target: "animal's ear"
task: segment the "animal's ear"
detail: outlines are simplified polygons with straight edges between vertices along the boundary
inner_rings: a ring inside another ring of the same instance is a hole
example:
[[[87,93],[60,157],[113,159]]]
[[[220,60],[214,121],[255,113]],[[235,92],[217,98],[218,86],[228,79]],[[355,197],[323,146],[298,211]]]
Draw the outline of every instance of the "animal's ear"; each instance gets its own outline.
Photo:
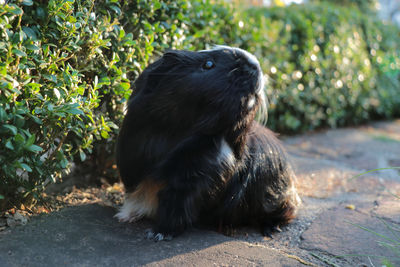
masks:
[[[160,59],[161,60],[162,60],[163,65],[174,65],[179,62],[180,62],[180,58],[182,57],[182,51],[178,50],[167,50]]]
[[[175,58],[184,57],[188,52],[189,51],[181,50],[174,50],[170,49],[166,51],[163,55],[164,58]]]
[[[150,94],[156,91],[161,86],[165,86],[165,81],[162,80],[170,78],[173,75],[180,75],[184,70],[181,69],[180,72],[172,71],[184,66],[190,66],[199,57],[198,53],[182,50],[167,50],[163,55],[163,56],[148,66],[138,78],[135,82],[134,87],[134,91],[131,98],[139,94]]]
[[[147,67],[137,79],[134,84],[134,90],[130,98],[131,98],[141,93],[147,94],[153,92],[154,89],[157,84],[157,79],[153,79],[155,78],[150,76],[152,73],[156,73],[158,68],[161,66],[163,58],[160,58],[154,62]]]
[[[165,61],[165,65],[170,65],[172,66],[177,64],[178,63],[181,65],[190,65],[204,58],[205,55],[201,53],[191,51],[181,50],[168,50],[164,53],[163,57]]]
[[[182,65],[185,61],[185,55],[187,51],[177,50],[169,50],[164,53],[162,57],[147,67],[141,76],[144,77],[138,81],[138,87],[143,88],[143,94],[150,94],[156,91],[161,86],[165,86],[165,78],[169,78],[173,74],[172,70],[177,68],[178,65]]]

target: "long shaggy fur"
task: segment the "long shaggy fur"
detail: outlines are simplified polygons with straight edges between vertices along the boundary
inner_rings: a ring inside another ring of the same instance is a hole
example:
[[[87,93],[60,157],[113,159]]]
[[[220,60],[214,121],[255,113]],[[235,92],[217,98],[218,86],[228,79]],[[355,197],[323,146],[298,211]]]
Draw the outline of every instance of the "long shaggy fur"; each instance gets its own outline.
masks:
[[[152,217],[155,221],[153,231],[149,232],[149,237],[158,240],[167,239],[180,233],[196,222],[204,222],[216,225],[231,226],[246,224],[258,224],[264,234],[270,234],[275,227],[287,224],[295,215],[299,199],[293,184],[294,175],[286,159],[285,153],[274,134],[254,121],[258,109],[265,106],[263,77],[257,58],[241,49],[222,46],[215,49],[196,52],[182,51],[168,51],[158,60],[146,68],[136,82],[121,129],[117,145],[117,162],[122,180],[126,188],[126,201],[117,216],[121,221],[132,221],[145,217]]]

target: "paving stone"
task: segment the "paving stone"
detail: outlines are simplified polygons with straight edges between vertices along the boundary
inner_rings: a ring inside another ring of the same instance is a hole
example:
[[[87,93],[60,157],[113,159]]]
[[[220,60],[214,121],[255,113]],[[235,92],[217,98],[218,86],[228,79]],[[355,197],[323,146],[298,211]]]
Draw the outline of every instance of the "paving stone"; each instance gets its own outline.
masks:
[[[0,266],[195,266],[303,266],[301,262],[314,264],[318,266],[332,266],[325,262],[313,257],[311,253],[327,258],[339,266],[371,266],[368,257],[332,258],[332,255],[363,254],[385,256],[392,260],[394,266],[400,266],[400,258],[390,258],[394,254],[377,242],[385,240],[350,223],[361,225],[383,235],[398,238],[396,231],[386,226],[393,226],[400,230],[400,200],[389,193],[400,195],[400,170],[385,170],[374,172],[352,179],[356,175],[368,170],[400,165],[400,119],[390,122],[379,122],[361,127],[321,131],[288,138],[284,140],[298,178],[298,190],[303,200],[298,217],[279,234],[272,239],[262,237],[256,229],[239,229],[233,237],[228,237],[212,231],[192,229],[170,242],[161,242],[157,243],[144,239],[145,229],[150,228],[152,223],[145,221],[132,224],[119,223],[113,217],[115,210],[97,204],[69,207],[58,212],[34,217],[25,225],[8,228],[6,219],[0,219]],[[382,266],[379,258],[371,258],[371,262],[376,266]]]
[[[392,232],[388,229],[382,221],[367,214],[361,213],[356,210],[347,209],[342,204],[341,206],[324,212],[311,224],[310,228],[302,234],[303,241],[299,247],[307,250],[320,251],[325,252],[334,256],[351,255],[368,255],[383,256],[391,260],[395,267],[400,263],[400,258],[394,258],[396,255],[388,249],[380,245],[378,241],[386,241],[386,240],[370,232],[373,231],[381,235],[392,238],[394,237]],[[346,256],[345,259],[355,266],[359,266],[363,264],[370,266],[369,260],[367,256]],[[381,266],[381,259],[374,257],[369,257],[375,266]],[[361,229],[358,226],[364,227],[370,231]]]
[[[392,199],[386,199],[382,201],[379,201],[378,204],[373,212],[375,215],[389,220],[398,224],[400,224],[400,199],[398,199],[394,197],[390,198]]]
[[[309,134],[288,138],[285,141],[289,152],[303,158],[317,160],[328,160],[335,164],[336,167],[349,168],[353,170],[361,172],[364,170],[369,170],[388,167],[396,165],[400,157],[400,120],[396,120],[398,121],[378,123],[363,127],[355,128],[347,128],[334,130],[322,131],[317,133]],[[380,177],[387,178],[400,182],[400,173],[396,170],[386,170],[377,172]]]
[[[191,252],[182,254],[168,259],[162,260],[154,264],[156,266],[177,266],[177,264],[181,266],[305,266],[298,261],[292,258],[292,255],[287,255],[275,250],[266,247],[249,244],[237,241],[229,241],[231,242],[226,242],[200,250],[195,250]]]
[[[344,166],[339,165],[335,162],[300,157],[293,155],[291,157],[298,180],[297,183],[297,188],[301,195],[316,198],[327,198],[347,193],[363,193],[361,194],[373,193],[378,194],[387,191],[389,188],[394,194],[400,192],[400,183],[391,179],[384,179],[377,173],[371,173],[356,177],[362,171],[356,171]]]
[[[94,204],[83,206],[71,207],[49,215],[39,216],[32,219],[28,225],[14,228],[11,233],[0,233],[0,239],[7,238],[7,242],[0,242],[0,265],[5,266],[135,266],[143,265],[158,266],[261,266],[269,265],[280,266],[303,266],[300,262],[278,251],[264,246],[252,244],[241,240],[237,240],[211,231],[199,230],[192,230],[169,242],[153,242],[144,238],[145,229],[150,227],[149,222],[141,222],[133,224],[119,223],[113,217],[115,211],[111,208]]]

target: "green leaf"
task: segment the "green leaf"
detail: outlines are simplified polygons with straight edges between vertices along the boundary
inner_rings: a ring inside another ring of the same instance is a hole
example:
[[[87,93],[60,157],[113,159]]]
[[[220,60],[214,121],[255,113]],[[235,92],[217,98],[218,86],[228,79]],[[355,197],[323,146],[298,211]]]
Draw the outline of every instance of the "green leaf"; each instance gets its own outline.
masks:
[[[25,145],[27,147],[28,147],[34,144],[36,138],[35,134],[31,134],[33,135],[30,135]]]
[[[12,132],[13,135],[16,135],[18,131],[16,127],[12,125],[4,124],[6,125],[2,125],[2,128],[5,128]]]
[[[54,88],[54,93],[58,100],[60,99],[60,93],[58,89],[56,88]]]
[[[157,10],[161,8],[161,3],[158,1],[154,1],[153,6],[155,11],[156,10]]]
[[[38,7],[36,10],[37,17],[40,19],[44,19],[45,17],[45,12],[43,8],[42,7]]]
[[[38,51],[41,49],[35,45],[31,44],[24,46],[29,50],[34,51]]]
[[[24,115],[30,112],[29,111],[28,109],[24,107],[19,107],[21,108],[17,108],[15,111],[16,114],[20,115]],[[23,117],[20,118],[23,119]]]
[[[101,132],[101,136],[105,139],[109,138],[109,135],[107,131],[103,130]]]
[[[129,40],[123,43],[125,44],[122,45],[127,46],[132,46],[136,45],[136,41],[132,40]]]
[[[26,53],[18,49],[12,49],[12,52],[18,56],[21,57],[26,57],[27,55]]]
[[[19,165],[25,170],[28,172],[32,172],[32,170],[28,165],[24,163],[20,163]]]
[[[38,38],[35,32],[32,28],[24,26],[23,25],[22,29],[24,33],[25,33],[27,37],[33,40],[37,40]]]
[[[121,82],[119,85],[122,89],[127,90],[130,88],[130,83],[126,82]]]
[[[0,122],[2,122],[6,121],[8,117],[7,114],[4,109],[0,106]]]
[[[33,116],[30,116],[36,124],[42,125],[43,123],[43,121],[39,118],[32,115]]]
[[[0,194],[0,200],[4,199],[5,197],[4,196]]]
[[[16,6],[15,5],[16,8],[9,11],[15,15],[19,15],[23,14],[23,10],[20,8]]]
[[[5,42],[0,42],[0,50],[3,49],[7,48],[5,47],[7,46]]]
[[[57,77],[54,75],[43,74],[42,76],[46,79],[55,83],[57,83]]]
[[[14,147],[11,141],[9,140],[8,140],[5,145],[5,147],[11,150],[14,150]]]
[[[110,5],[109,8],[110,8],[118,15],[122,14],[121,13],[121,10],[118,6],[114,5]]]
[[[65,169],[68,165],[68,161],[64,156],[60,161],[60,163],[61,167]]]
[[[76,89],[78,93],[78,94],[83,95],[84,95],[85,91],[85,87],[81,86],[80,86]]]
[[[52,103],[48,103],[47,106],[48,111],[53,111],[54,109],[54,105]]]
[[[84,115],[84,112],[81,110],[76,108],[73,108],[66,110],[67,113],[77,115]]]
[[[33,4],[32,0],[22,0],[22,4],[26,6],[32,6]]]
[[[32,145],[30,146],[25,148],[28,149],[26,150],[36,153],[44,150],[40,147],[36,145]]]
[[[120,29],[119,34],[119,38],[123,38],[125,35],[125,31],[122,29]]]
[[[106,76],[101,78],[98,87],[99,85],[99,88],[101,83],[101,87],[103,85],[110,85],[111,83],[110,78]]]
[[[82,162],[85,161],[86,158],[86,154],[81,150],[79,150],[79,152],[80,158]]]
[[[25,139],[21,134],[17,133],[14,138],[15,141],[17,145],[21,145],[21,146],[25,143]]]
[[[62,118],[64,118],[65,117],[65,113],[63,112],[54,112],[53,114]]]

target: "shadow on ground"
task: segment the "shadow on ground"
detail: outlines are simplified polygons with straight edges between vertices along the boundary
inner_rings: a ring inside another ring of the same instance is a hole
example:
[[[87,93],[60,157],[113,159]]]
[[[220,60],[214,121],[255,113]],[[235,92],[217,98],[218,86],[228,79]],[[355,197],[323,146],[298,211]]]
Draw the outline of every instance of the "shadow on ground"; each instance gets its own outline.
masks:
[[[132,224],[120,223],[113,217],[115,209],[95,204],[81,206],[69,207],[49,215],[43,215],[33,218],[28,225],[15,228],[10,234],[4,233],[0,234],[0,240],[6,236],[8,240],[0,242],[0,261],[2,266],[134,266],[150,264],[155,265],[205,266],[218,265],[264,265],[277,264],[281,266],[295,266],[300,265],[296,260],[285,257],[273,250],[231,238],[211,231],[199,230],[191,230],[169,242],[153,242],[144,238],[145,229],[150,228],[150,223],[143,221]]]

